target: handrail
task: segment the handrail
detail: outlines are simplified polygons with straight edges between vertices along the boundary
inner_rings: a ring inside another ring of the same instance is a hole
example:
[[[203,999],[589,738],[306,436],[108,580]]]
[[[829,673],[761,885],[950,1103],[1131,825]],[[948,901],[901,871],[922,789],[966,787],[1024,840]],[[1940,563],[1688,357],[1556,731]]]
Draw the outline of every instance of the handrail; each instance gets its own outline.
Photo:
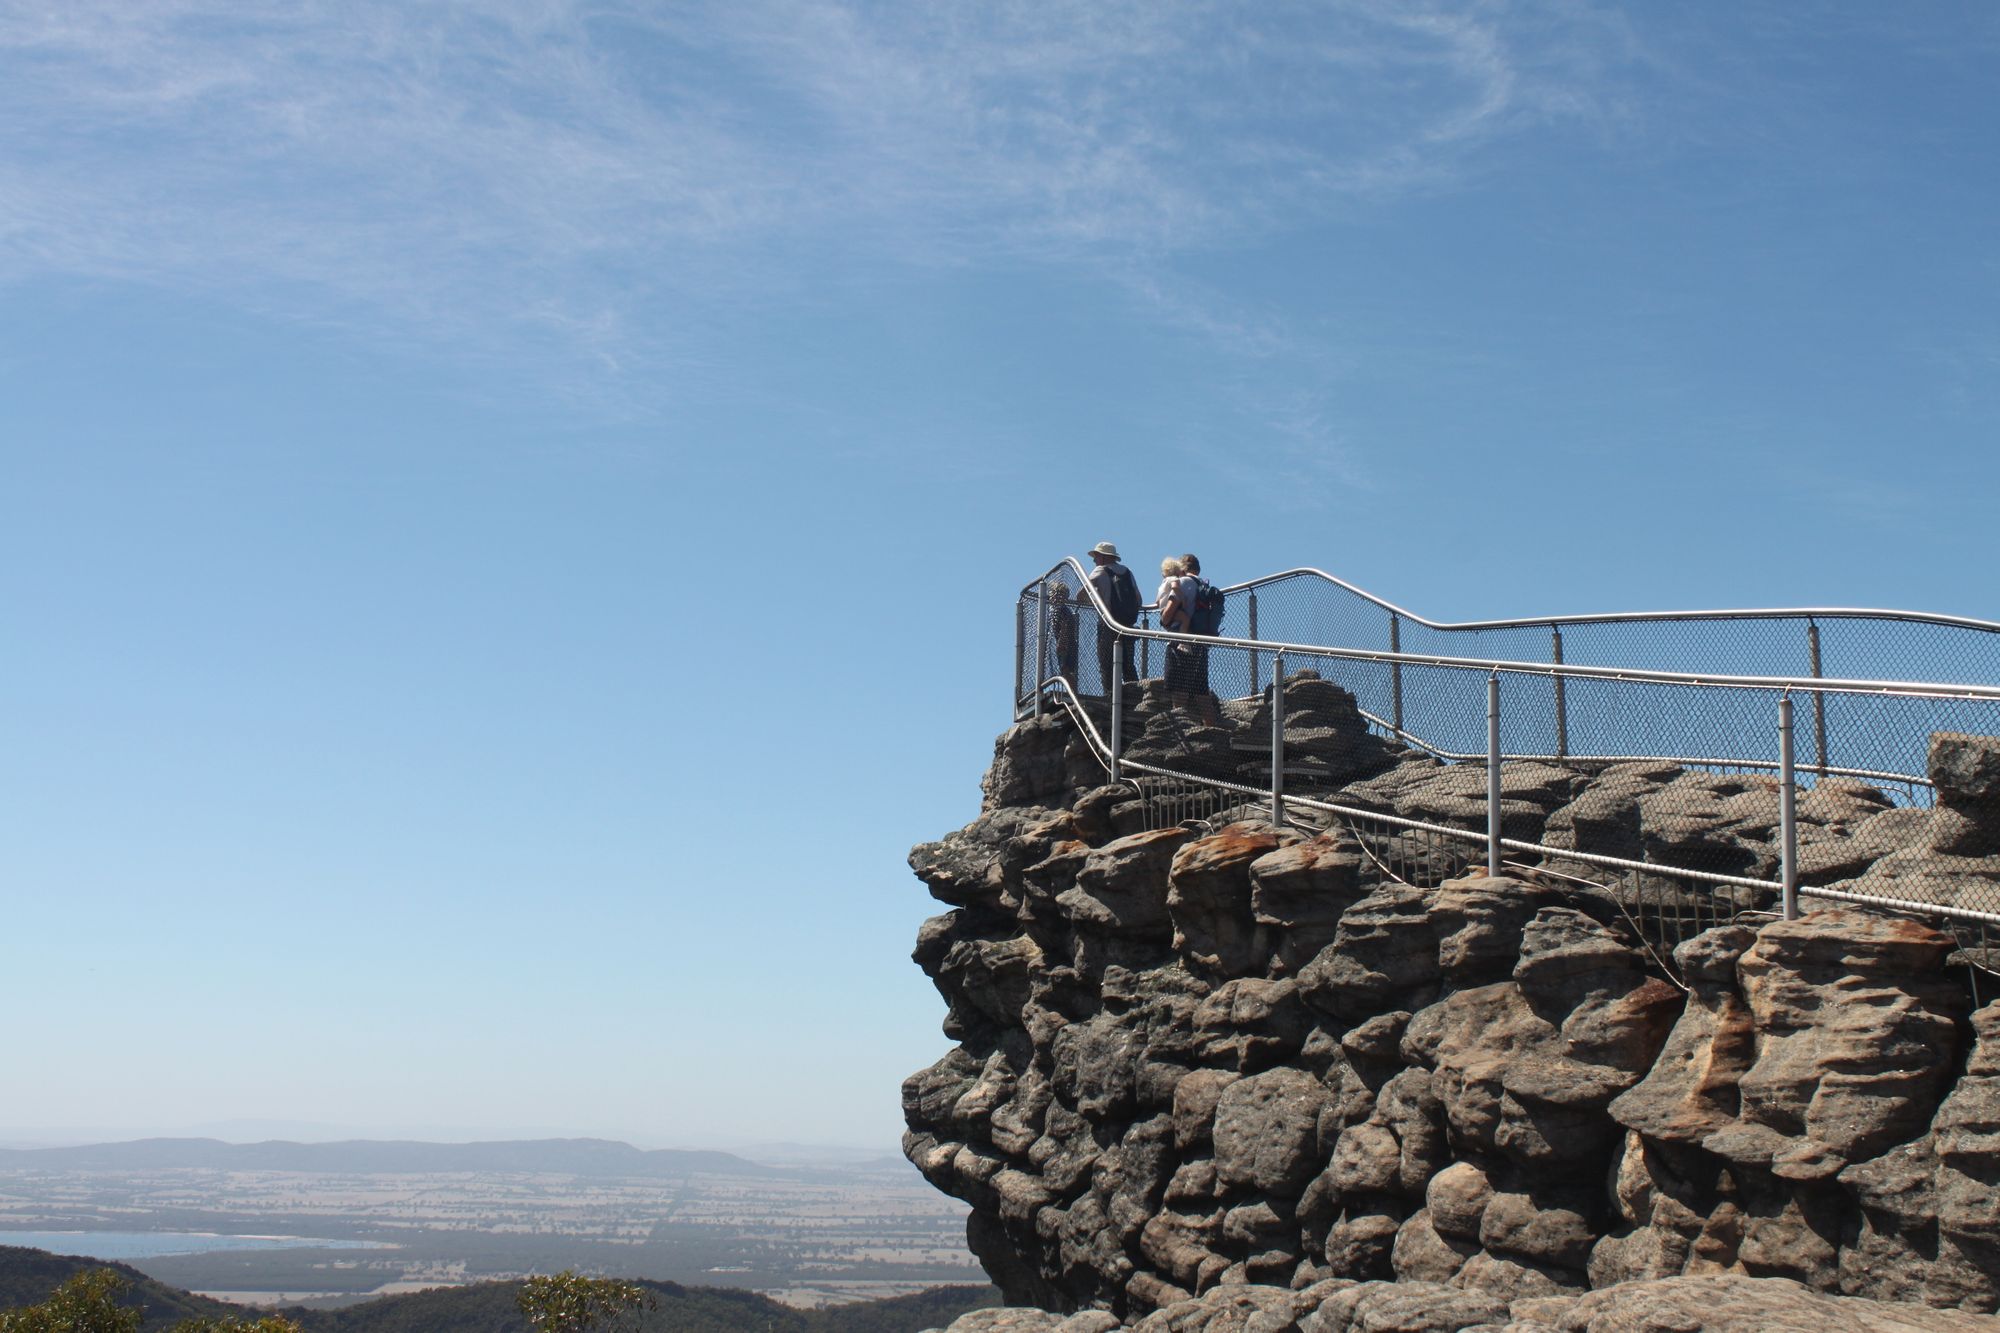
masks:
[[[1930,624],[2000,633],[2000,622],[1938,613],[1874,608],[1832,607],[1751,608],[1674,611],[1644,611],[1572,614],[1458,622],[1432,621],[1315,567],[1298,567],[1225,587],[1225,593],[1245,592],[1296,577],[1318,578],[1378,607],[1428,629],[1443,631],[1484,631],[1592,624],[1769,619],[1871,619]]]

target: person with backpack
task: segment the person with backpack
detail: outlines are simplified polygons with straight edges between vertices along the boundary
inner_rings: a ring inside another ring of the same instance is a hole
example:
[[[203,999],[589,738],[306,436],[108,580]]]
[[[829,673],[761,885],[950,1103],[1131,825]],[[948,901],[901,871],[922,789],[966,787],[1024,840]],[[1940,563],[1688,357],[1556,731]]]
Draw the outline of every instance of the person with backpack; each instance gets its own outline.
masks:
[[[1087,579],[1116,624],[1129,627],[1136,624],[1142,602],[1136,579],[1121,561],[1115,544],[1105,541],[1091,548],[1089,554],[1094,566]],[[1107,700],[1111,691],[1114,651],[1119,659],[1118,669],[1127,683],[1137,683],[1138,677],[1135,662],[1134,642],[1130,637],[1118,635],[1110,626],[1100,623],[1098,627],[1098,656],[1101,688]]]
[[[1191,632],[1194,603],[1195,580],[1185,576],[1180,557],[1169,556],[1163,559],[1161,566],[1162,579],[1154,603],[1160,628],[1182,634]],[[1171,697],[1182,705],[1189,704],[1192,694],[1198,687],[1195,677],[1195,650],[1193,645],[1175,642],[1165,645],[1164,680]]]
[[[1212,637],[1219,634],[1224,615],[1225,593],[1201,576],[1201,566],[1198,557],[1191,553],[1180,558],[1184,582],[1192,586],[1188,596],[1191,608],[1188,632]],[[1194,660],[1190,668],[1191,687],[1204,693],[1209,691],[1208,672],[1208,648],[1204,645],[1191,647]]]

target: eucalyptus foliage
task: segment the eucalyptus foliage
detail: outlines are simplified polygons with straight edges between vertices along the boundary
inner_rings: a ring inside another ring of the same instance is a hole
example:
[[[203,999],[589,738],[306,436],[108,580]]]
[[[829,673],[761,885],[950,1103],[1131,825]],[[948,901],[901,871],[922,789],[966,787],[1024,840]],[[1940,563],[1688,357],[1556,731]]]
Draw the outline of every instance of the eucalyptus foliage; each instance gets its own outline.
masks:
[[[629,1312],[656,1308],[655,1298],[641,1286],[608,1278],[592,1278],[567,1269],[554,1275],[532,1277],[526,1281],[516,1303],[537,1333],[580,1333],[597,1328],[600,1320],[609,1320],[607,1327],[616,1327]]]

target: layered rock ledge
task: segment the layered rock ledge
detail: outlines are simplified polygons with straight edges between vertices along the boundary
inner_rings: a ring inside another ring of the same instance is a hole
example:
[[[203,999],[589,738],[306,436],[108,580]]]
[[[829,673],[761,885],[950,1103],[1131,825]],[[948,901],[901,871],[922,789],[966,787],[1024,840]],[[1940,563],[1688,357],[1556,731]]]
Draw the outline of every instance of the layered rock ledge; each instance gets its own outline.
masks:
[[[1313,835],[1254,821],[1150,828],[1130,789],[1107,787],[1064,716],[1018,724],[1000,739],[979,818],[910,857],[918,876],[950,910],[923,925],[914,956],[947,1001],[950,1053],[905,1083],[906,1154],[937,1187],[970,1203],[969,1241],[1010,1304],[1073,1316],[1063,1333],[1094,1333],[1130,1322],[1149,1329],[1700,1328],[1621,1312],[1641,1298],[1699,1312],[1701,1283],[1744,1301],[1790,1301],[1765,1327],[1960,1327],[1962,1322],[1867,1323],[1836,1296],[1905,1303],[1898,1320],[2000,1306],[2000,1003],[1977,1007],[1952,937],[1920,921],[1858,909],[1817,910],[1791,923],[1752,912],[1684,942],[1668,970],[1640,944],[1616,896],[1554,876],[1462,877],[1423,889],[1396,882],[1340,828]],[[1772,848],[1762,789],[1713,774],[1508,766],[1507,820],[1558,848],[1702,841],[1754,867]],[[1858,784],[1824,782],[1800,802],[1822,877],[1867,877],[1912,845],[1868,830],[1914,813],[1943,830],[1983,885],[2000,825],[1982,777],[1991,741],[1947,739],[1938,811],[1903,811]],[[1349,771],[1344,803],[1446,820],[1468,772],[1381,748]],[[1394,1322],[1384,1311],[1419,1298],[1467,1313],[1468,1322]],[[1171,711],[1159,705],[1138,735],[1172,731]],[[1714,797],[1662,802],[1676,784]]]

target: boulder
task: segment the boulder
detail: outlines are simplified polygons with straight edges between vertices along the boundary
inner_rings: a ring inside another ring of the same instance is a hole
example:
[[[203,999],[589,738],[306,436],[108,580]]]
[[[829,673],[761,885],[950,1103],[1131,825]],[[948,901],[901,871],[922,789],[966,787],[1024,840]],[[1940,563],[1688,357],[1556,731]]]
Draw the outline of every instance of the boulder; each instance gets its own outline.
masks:
[[[1364,876],[1368,863],[1357,842],[1342,829],[1279,848],[1257,859],[1250,867],[1252,920],[1276,933],[1276,949],[1272,963],[1274,971],[1293,975],[1334,939],[1344,909],[1365,892]]]
[[[1429,911],[1436,939],[1439,970],[1450,986],[1469,987],[1503,979],[1511,974],[1520,955],[1522,931],[1542,907],[1558,904],[1562,897],[1528,881],[1508,876],[1488,877],[1484,874],[1447,881],[1436,889]]]
[[[1938,731],[1930,737],[1927,769],[1940,803],[1959,811],[2000,832],[2000,783],[2000,737]]]
[[[1294,1333],[1297,1328],[1296,1300],[1292,1291],[1270,1286],[1229,1285],[1216,1288],[1199,1297],[1162,1307],[1132,1326],[1135,1333]]]
[[[1454,1333],[1480,1325],[1504,1325],[1510,1317],[1507,1302],[1496,1297],[1436,1283],[1372,1281],[1335,1292],[1299,1322],[1300,1333]]]
[[[1972,1018],[1976,1041],[1961,1078],[1940,1107],[1931,1127],[1937,1164],[1935,1190],[1939,1251],[1934,1291],[1952,1303],[1990,1311],[2000,1302],[2000,1001],[1981,1008]]]
[[[1487,826],[1488,776],[1484,764],[1457,764],[1443,767],[1403,786],[1395,795],[1394,812],[1404,818],[1483,831]],[[1501,764],[1501,812],[1503,837],[1527,841],[1540,841],[1553,811],[1569,802],[1579,780],[1570,770],[1529,761],[1512,761]]]
[[[1169,937],[1173,928],[1167,902],[1169,869],[1177,852],[1194,835],[1190,829],[1176,827],[1124,836],[1091,851],[1076,874],[1074,887],[1056,896],[1061,909],[1081,926],[1114,935],[1163,939]]]
[[[1430,922],[1430,895],[1422,890],[1398,886],[1381,888],[1351,905],[1340,919],[1335,940],[1300,972],[1301,992],[1310,1006],[1335,1020],[1355,1021],[1397,1009],[1415,1011],[1435,996],[1439,979],[1436,937]]]
[[[1683,770],[1677,765],[1651,762],[1610,765],[1576,788],[1570,801],[1549,814],[1544,836],[1546,845],[1632,860],[1643,859],[1646,844],[1642,832],[1641,799],[1682,775]]]
[[[1309,1019],[1296,983],[1287,978],[1274,981],[1242,978],[1224,983],[1199,1004],[1194,1016],[1196,1058],[1210,1065],[1225,1065],[1250,1073],[1298,1055],[1309,1028]]]
[[[1601,1111],[1649,1069],[1681,1002],[1678,991],[1643,972],[1643,958],[1590,918],[1567,909],[1545,908],[1526,928],[1514,980],[1456,992],[1439,1007],[1435,1087],[1454,1141],[1462,1150],[1504,1156],[1528,1166],[1600,1172],[1616,1128]],[[1420,1014],[1410,1022],[1413,1034],[1426,1016]]]
[[[1250,865],[1295,837],[1259,824],[1237,823],[1180,847],[1172,861],[1168,903],[1173,925],[1173,946],[1190,964],[1232,978],[1263,971],[1270,951],[1265,929],[1252,917]]]
[[[1774,778],[1758,775],[1719,774],[1690,770],[1639,797],[1643,859],[1716,873],[1763,879],[1775,878],[1779,851],[1775,835],[1779,822],[1778,784]]]
[[[1755,1060],[1755,1017],[1735,985],[1735,963],[1755,940],[1755,931],[1744,925],[1713,929],[1681,944],[1674,956],[1689,989],[1687,1001],[1661,1052],[1644,1079],[1610,1103],[1610,1115],[1620,1124],[1656,1140],[1694,1144],[1735,1121],[1739,1112],[1738,1081]]]
[[[1066,754],[1074,729],[1067,716],[1054,711],[1016,723],[996,740],[993,762],[981,783],[986,810],[1043,803],[1067,793],[1069,785]]]
[[[1000,864],[1001,850],[1005,843],[1048,812],[1036,809],[991,808],[968,825],[934,842],[920,843],[909,852],[908,864],[934,898],[951,906],[1002,910],[1003,877]]]
[[[1944,1093],[1956,1056],[1958,1023],[1964,1012],[1963,993],[1938,974],[1951,937],[1918,923],[1850,909],[1809,913],[1794,921],[1769,923],[1736,962],[1739,983],[1755,1032],[1756,1056],[1738,1080],[1739,1122],[1706,1135],[1703,1146],[1729,1160],[1768,1167],[1786,1179],[1828,1179],[1850,1162],[1867,1159],[1923,1131]]]
[[[1319,1117],[1330,1103],[1327,1087],[1311,1076],[1295,1069],[1280,1068],[1243,1078],[1222,1089],[1212,1128],[1218,1175],[1226,1185],[1267,1195],[1297,1198],[1322,1165],[1317,1153]]]
[[[1397,1233],[1391,1257],[1396,1276],[1401,1281],[1448,1282],[1462,1270],[1468,1258],[1480,1252],[1477,1242],[1456,1236],[1448,1236],[1438,1231],[1429,1210],[1425,1209],[1414,1214],[1402,1224]]]
[[[1351,693],[1309,669],[1287,674],[1284,695],[1284,746],[1287,768],[1306,769],[1317,783],[1337,786],[1378,772],[1395,760],[1391,751],[1371,730]],[[1236,734],[1247,747],[1266,748],[1271,732],[1271,690],[1267,685],[1256,708]]]

